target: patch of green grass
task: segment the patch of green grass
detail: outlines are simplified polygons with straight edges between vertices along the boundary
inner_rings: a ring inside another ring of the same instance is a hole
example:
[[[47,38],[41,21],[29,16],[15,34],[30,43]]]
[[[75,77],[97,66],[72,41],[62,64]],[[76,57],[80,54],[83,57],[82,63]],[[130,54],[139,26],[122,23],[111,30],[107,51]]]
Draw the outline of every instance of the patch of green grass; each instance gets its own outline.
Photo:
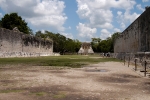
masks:
[[[47,94],[46,92],[34,92],[30,94],[38,96],[43,96]]]
[[[84,65],[86,65],[92,63],[106,62],[111,61],[120,61],[120,60],[113,58],[98,58],[100,56],[96,56],[92,55],[91,56],[77,55],[64,55],[62,56],[56,56],[40,57],[36,57],[20,58],[0,58],[0,65],[7,65],[5,64],[14,65],[20,64],[24,65],[28,65],[43,66],[63,66],[75,68],[79,68]],[[98,57],[96,58],[92,58],[94,57]]]
[[[1,90],[0,93],[13,93],[22,92],[24,90]]]
[[[66,97],[66,94],[64,92],[60,92],[57,94],[53,95],[53,98],[57,99],[61,99]]]

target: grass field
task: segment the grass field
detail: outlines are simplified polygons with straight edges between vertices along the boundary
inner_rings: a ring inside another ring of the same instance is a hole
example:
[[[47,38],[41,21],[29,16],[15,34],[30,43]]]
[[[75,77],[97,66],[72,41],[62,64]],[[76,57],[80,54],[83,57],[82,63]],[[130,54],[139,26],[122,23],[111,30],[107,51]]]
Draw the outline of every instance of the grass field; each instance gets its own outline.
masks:
[[[93,63],[105,62],[112,61],[118,61],[116,62],[120,61],[120,60],[113,58],[103,58],[99,56],[93,55],[88,56],[78,55],[64,55],[62,56],[56,56],[40,57],[34,57],[18,58],[0,58],[0,65],[15,65],[19,64],[26,65],[44,66],[55,66],[57,67],[62,66],[66,67],[79,68],[84,65],[90,64]]]

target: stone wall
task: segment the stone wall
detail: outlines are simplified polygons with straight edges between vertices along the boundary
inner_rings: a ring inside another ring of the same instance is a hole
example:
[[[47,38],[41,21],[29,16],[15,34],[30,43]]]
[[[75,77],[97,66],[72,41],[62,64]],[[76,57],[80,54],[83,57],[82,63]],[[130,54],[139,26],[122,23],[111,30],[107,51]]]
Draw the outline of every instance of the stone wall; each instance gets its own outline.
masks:
[[[149,52],[150,50],[150,7],[147,7],[147,8],[133,23],[123,31],[119,37],[116,41],[114,47],[114,53],[130,53],[145,52]]]
[[[25,34],[24,34],[21,32],[17,32],[10,30],[2,28],[0,28],[0,57],[19,57],[36,56],[48,56],[53,54],[53,44],[52,40],[46,40],[32,36]]]

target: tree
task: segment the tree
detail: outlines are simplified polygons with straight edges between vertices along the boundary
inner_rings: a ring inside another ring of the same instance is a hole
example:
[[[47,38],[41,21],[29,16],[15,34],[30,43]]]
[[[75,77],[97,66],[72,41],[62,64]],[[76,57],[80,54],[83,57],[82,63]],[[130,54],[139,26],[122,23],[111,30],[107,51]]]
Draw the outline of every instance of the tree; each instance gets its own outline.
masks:
[[[44,35],[41,31],[37,31],[35,35],[37,37],[44,38],[45,40],[46,36],[47,35]]]
[[[113,44],[113,46],[116,40],[119,36],[121,33],[119,32],[114,33],[112,36],[111,36]]]
[[[115,33],[110,37],[109,37],[104,40],[99,39],[101,38],[92,38],[92,40],[91,44],[94,51],[95,52],[106,52],[104,53],[109,52],[114,52],[114,45],[116,40],[120,34],[118,31],[117,33]]]
[[[0,29],[2,27],[1,24],[1,19],[0,22]]]
[[[47,31],[45,31],[45,33],[40,32],[42,31],[37,31],[35,35],[36,37],[45,38],[43,39],[48,38],[53,40],[53,51],[55,52],[59,52],[61,54],[65,54],[65,52],[72,53],[76,52],[77,53],[79,51],[81,44],[82,43],[78,41],[80,40],[73,40],[69,38],[67,38],[64,36],[58,33],[54,33]]]
[[[75,43],[72,39],[68,38],[66,39],[65,48],[65,52],[72,52],[70,53],[75,52]]]
[[[96,52],[100,52],[100,48],[99,50],[98,46],[101,41],[101,39],[99,38],[92,38],[92,40],[91,45],[95,53]]]
[[[80,41],[76,39],[75,41],[74,39],[75,47],[75,52],[78,52],[81,46],[81,42]]]
[[[0,22],[0,26],[7,29],[13,30],[14,27],[17,27],[19,30],[20,31],[26,34],[32,34],[32,30],[28,27],[26,22],[24,22],[26,21],[22,19],[20,15],[19,17],[17,13],[10,13],[12,14],[7,14],[2,18]]]

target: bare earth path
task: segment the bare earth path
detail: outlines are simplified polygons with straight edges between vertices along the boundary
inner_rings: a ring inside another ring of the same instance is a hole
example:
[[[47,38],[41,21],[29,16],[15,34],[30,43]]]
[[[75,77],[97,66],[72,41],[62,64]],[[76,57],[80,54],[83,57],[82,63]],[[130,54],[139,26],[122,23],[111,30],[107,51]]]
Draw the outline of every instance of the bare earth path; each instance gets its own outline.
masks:
[[[150,80],[149,78],[145,78],[126,66],[123,65],[123,63],[117,62],[107,62],[105,63],[101,63],[97,64],[89,65],[85,67],[76,69],[59,69],[61,68],[53,69],[52,67],[30,66],[0,66],[0,100],[150,100]]]

